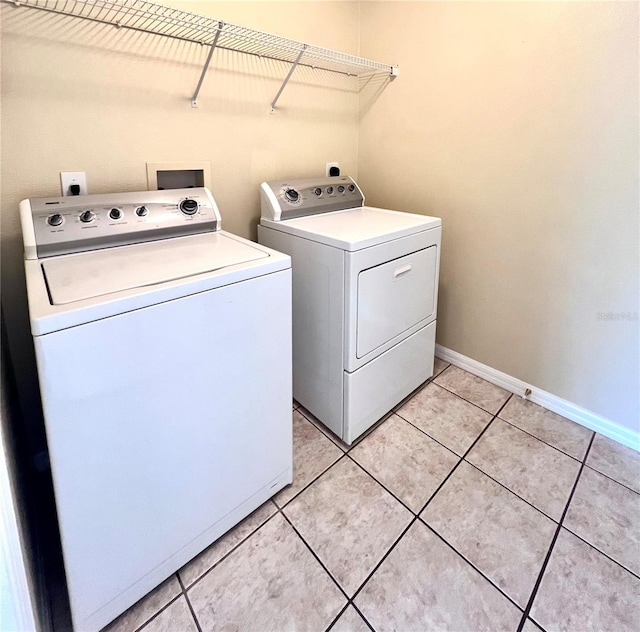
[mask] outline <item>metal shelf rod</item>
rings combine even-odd
[[[212,43],[206,60],[203,68],[196,88],[192,98],[192,107],[197,107],[197,99],[203,82],[214,52],[221,32],[223,27],[223,22],[219,22],[218,26],[218,30],[215,35]]]
[[[369,78],[375,75],[387,75],[392,81],[398,75],[398,67],[390,65],[248,28],[143,0],[0,0],[0,2],[72,17],[139,32],[209,46],[209,52],[191,101],[193,107],[197,107],[197,99],[216,48],[292,64],[285,79],[271,104],[272,111],[297,66],[301,66],[345,75]]]

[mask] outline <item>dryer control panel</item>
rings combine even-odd
[[[350,176],[265,182],[261,186],[261,218],[279,221],[305,216],[359,207],[364,204],[364,197],[361,190]]]
[[[221,219],[217,206],[209,190],[205,188],[182,189],[30,199],[21,202],[20,207],[26,258],[33,259],[137,243],[186,235],[221,230]]]

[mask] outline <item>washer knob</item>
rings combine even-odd
[[[84,223],[88,223],[92,222],[95,218],[95,214],[92,210],[88,210],[83,212],[80,214],[80,220]]]
[[[334,189],[333,186],[328,186],[326,190],[329,195],[333,194]]]
[[[53,214],[48,217],[47,221],[49,225],[55,227],[60,226],[63,222],[63,216],[60,214],[55,213],[57,214]]]
[[[180,210],[185,214],[190,216],[195,214],[198,210],[199,206],[197,201],[188,197],[187,199],[181,201],[179,205]]]
[[[135,212],[138,217],[143,217],[147,215],[149,211],[148,210],[146,206],[143,205],[136,208]]]
[[[287,201],[294,203],[298,201],[299,197],[299,193],[294,189],[287,189],[284,195]]]
[[[121,210],[117,208],[112,208],[109,213],[109,217],[114,220],[117,220],[122,218],[123,214]]]
[[[344,193],[345,191],[345,187],[343,185],[339,185],[341,186],[338,186],[338,192],[340,193]]]
[[[348,187],[349,192],[353,192],[355,190],[355,186],[354,184],[350,184]]]
[[[314,190],[314,192],[316,196],[320,196],[322,193],[322,189],[320,187],[316,187]]]

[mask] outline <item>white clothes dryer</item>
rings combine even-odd
[[[291,256],[293,272],[293,396],[348,445],[433,374],[441,234],[441,220],[437,218],[365,206],[363,193],[350,177],[325,178],[266,182],[261,185],[262,215],[258,230],[259,242]]]
[[[27,290],[67,583],[74,629],[84,632],[99,630],[292,480],[291,365],[291,274],[289,257],[221,230],[221,217],[209,190],[202,188],[25,200],[20,205],[24,241]]]

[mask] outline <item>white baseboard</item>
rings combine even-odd
[[[635,450],[640,452],[640,433],[627,428],[575,404],[525,382],[440,345],[436,344],[435,355],[445,361],[524,398],[527,388],[532,392],[525,398],[542,406],[547,409]]]

